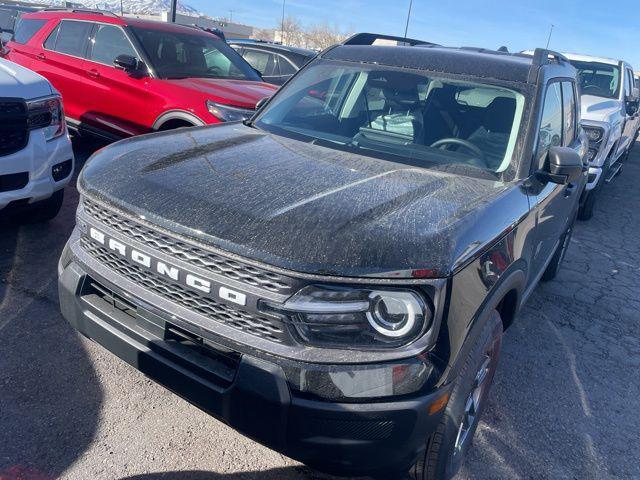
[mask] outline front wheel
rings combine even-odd
[[[486,406],[487,398],[497,366],[500,352],[503,329],[501,318],[497,311],[493,311],[490,317],[476,336],[467,354],[462,367],[457,377],[449,400],[442,419],[435,432],[427,441],[426,452],[413,467],[411,474],[415,480],[446,480],[455,475],[462,465],[470,447],[481,416]]]

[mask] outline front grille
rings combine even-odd
[[[0,99],[0,156],[6,156],[18,152],[27,146],[29,137],[27,109],[26,105],[23,101],[12,99]]]
[[[271,272],[218,255],[183,241],[155,231],[101,206],[85,198],[84,203],[85,212],[96,220],[129,238],[136,240],[152,248],[163,252],[173,257],[184,261],[194,266],[202,268],[212,273],[272,292],[282,294],[288,294],[292,292],[292,287],[285,276]]]
[[[128,279],[140,286],[155,293],[172,302],[204,316],[212,320],[229,326],[247,333],[279,343],[286,343],[290,338],[285,326],[281,322],[254,315],[242,310],[230,307],[186,289],[179,285],[173,284],[150,272],[128,262],[124,259],[95,244],[83,237],[81,241],[82,248],[96,260],[119,275]]]

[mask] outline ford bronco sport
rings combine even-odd
[[[76,130],[113,140],[154,131],[217,123],[247,118],[253,114],[258,101],[273,94],[277,88],[265,82],[241,56],[218,37],[199,28],[121,17],[106,12],[72,9],[48,9],[43,11],[24,15],[18,24],[14,37],[6,46],[5,57],[34,71],[49,79],[62,95],[65,105],[69,126]]]
[[[540,279],[554,278],[566,251],[586,176],[586,139],[580,131],[576,71],[561,54],[538,49],[533,57],[476,49],[444,48],[402,38],[403,46],[373,46],[376,35],[360,33],[342,44],[328,49],[299,71],[249,122],[157,134],[114,144],[89,159],[78,182],[81,195],[76,227],[58,263],[61,312],[74,327],[182,397],[259,442],[318,469],[339,474],[366,474],[390,479],[410,470],[418,478],[448,478],[462,463],[485,405],[499,357],[502,336]]]

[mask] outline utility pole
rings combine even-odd
[[[281,43],[284,44],[284,38],[285,34],[284,30],[285,16],[285,6],[286,0],[283,0],[282,11],[281,30]]]
[[[123,0],[120,0],[120,15],[123,16]]]
[[[404,36],[405,38],[407,37],[410,20],[411,15],[412,7],[413,0],[410,0],[409,7],[406,24]]]
[[[550,42],[555,25],[553,24],[551,24],[551,25],[547,42],[546,48],[548,49],[550,44]]]
[[[229,22],[230,23],[234,22],[233,21],[233,10],[229,10],[230,15]]]
[[[171,0],[170,6],[169,19],[170,23],[174,23],[176,22],[177,4],[177,0]]]

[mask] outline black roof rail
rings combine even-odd
[[[341,45],[373,45],[376,40],[389,40],[407,44],[414,46],[418,45],[439,46],[436,44],[421,40],[380,34],[366,33],[357,33],[345,40]]]
[[[42,12],[43,11],[55,12],[82,13],[95,14],[106,15],[116,17],[118,16],[114,13],[109,11],[100,10],[96,9],[82,8],[76,8],[54,7],[43,8]]]
[[[533,58],[527,81],[527,83],[536,83],[538,75],[539,69],[544,66],[550,64],[554,61],[559,64],[563,62],[569,63],[569,60],[563,55],[555,51],[541,48],[536,48],[533,54]],[[526,55],[523,51],[522,53]]]

